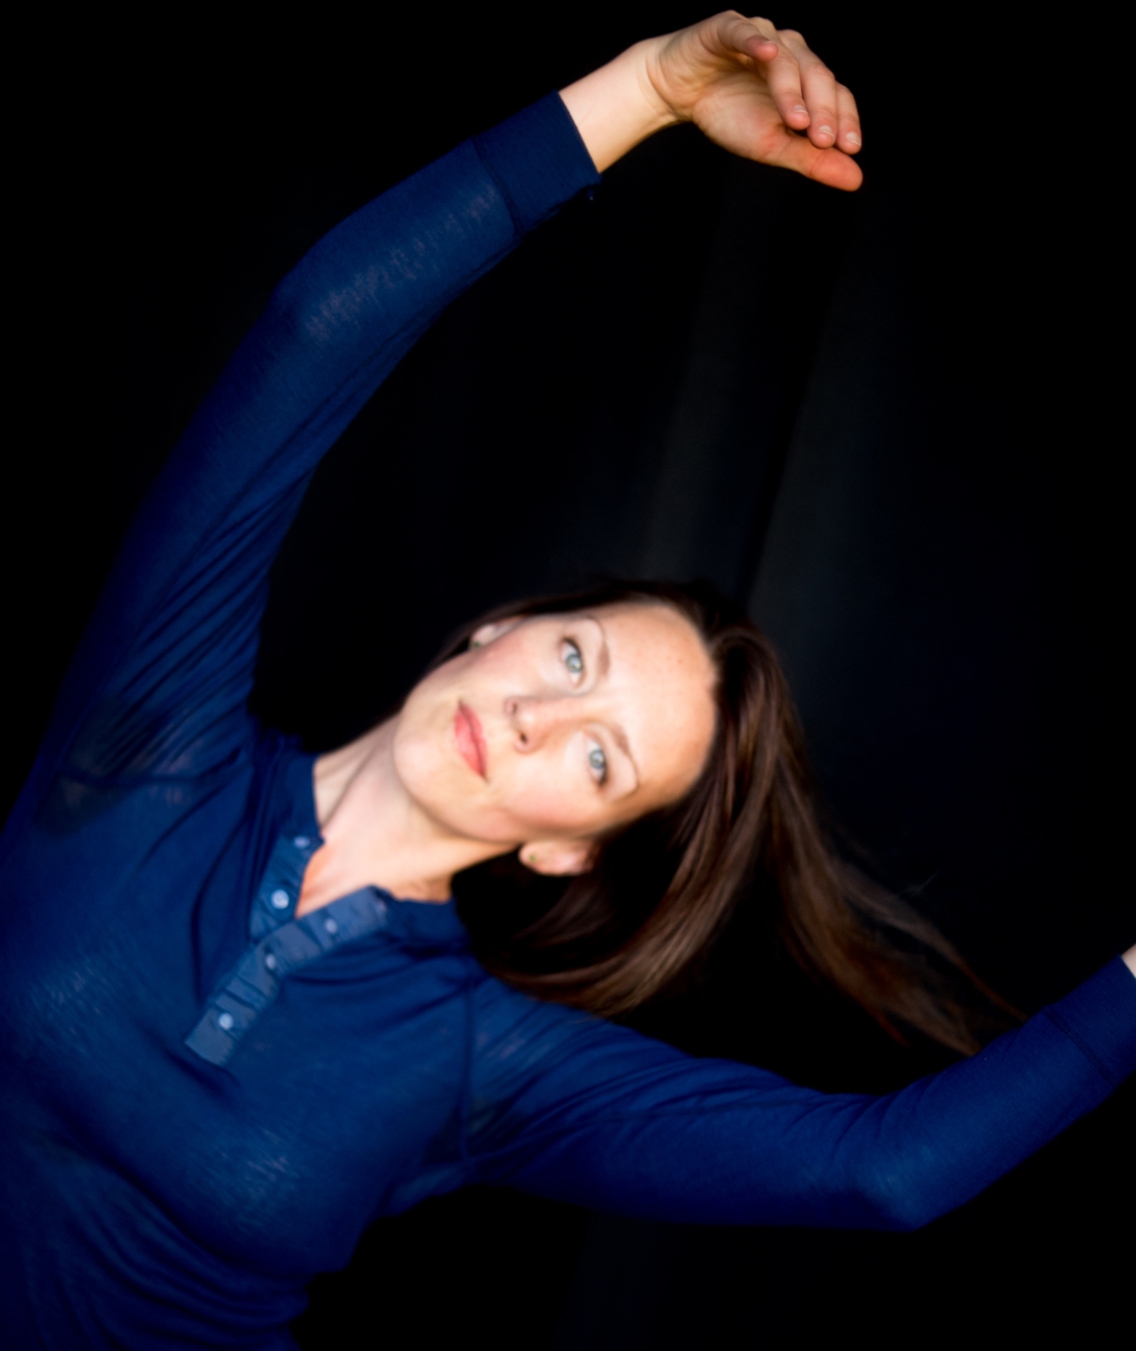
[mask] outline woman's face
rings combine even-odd
[[[637,603],[604,607],[593,612],[528,618],[487,625],[474,635],[470,650],[448,661],[417,684],[398,718],[394,744],[394,767],[406,791],[421,809],[448,832],[508,847],[526,846],[523,856],[550,871],[577,871],[587,866],[592,841],[606,831],[681,798],[694,784],[706,760],[715,729],[714,668],[694,627],[668,605]]]

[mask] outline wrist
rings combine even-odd
[[[602,172],[636,145],[654,133],[678,122],[679,118],[659,95],[649,73],[652,60],[666,39],[654,38],[636,44],[605,65],[559,92],[598,171]]]

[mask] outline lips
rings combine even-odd
[[[487,778],[487,748],[484,733],[478,715],[460,700],[454,719],[454,733],[459,752],[470,768],[482,778]]]

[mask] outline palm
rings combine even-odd
[[[712,140],[734,153],[766,162],[783,150],[788,133],[766,83],[756,72],[734,71],[721,76],[697,99],[692,109],[692,120]]]

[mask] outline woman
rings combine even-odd
[[[471,1181],[501,1184],[628,1214],[713,1222],[909,1228],[967,1199],[1104,1098],[1136,1064],[1136,949],[978,1056],[886,1098],[820,1095],[749,1067],[691,1058],[589,1014],[628,1008],[674,976],[706,942],[758,867],[774,871],[796,948],[873,1011],[965,1045],[962,1015],[913,983],[867,921],[905,922],[828,855],[807,802],[787,700],[773,659],[753,627],[697,593],[651,586],[518,606],[482,620],[411,692],[399,713],[349,746],[314,761],[245,713],[269,566],[317,463],[392,366],[452,298],[641,138],[687,119],[727,148],[849,190],[859,184],[856,105],[797,35],[730,13],[645,44],[425,169],[335,229],[285,280],[186,433],[133,529],[65,684],[46,741],[4,835],[3,1305],[16,1346],[283,1346],[311,1275],[342,1266],[369,1221]],[[502,981],[476,960],[450,897],[455,873],[517,852],[528,870],[573,879],[528,948],[485,952]]]

